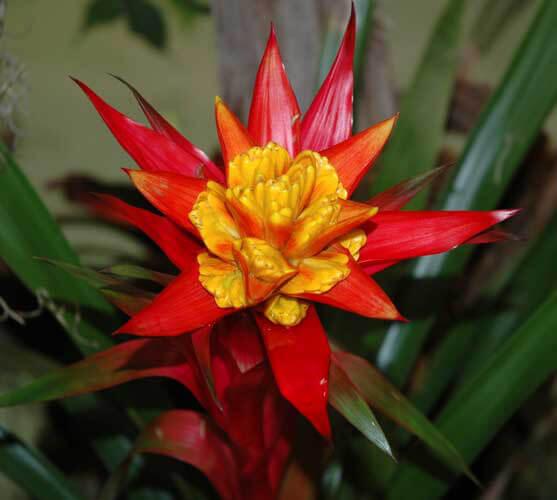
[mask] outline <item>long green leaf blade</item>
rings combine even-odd
[[[65,478],[63,474],[40,453],[27,446],[14,435],[0,426],[0,471],[20,486],[22,490],[38,500],[83,500],[83,498],[71,484]]]
[[[73,311],[67,304],[79,304],[81,308],[86,309],[105,318],[115,317],[113,307],[97,292],[81,281],[61,273],[33,258],[37,256],[55,259],[78,265],[78,259],[52,217],[16,164],[4,145],[0,144],[0,255],[29,289],[40,296],[47,306],[66,329],[82,353],[89,354],[114,345],[108,335],[98,329],[79,313],[75,307]]]
[[[64,328],[75,345],[85,356],[113,346],[114,342],[106,332],[113,331],[117,327],[114,307],[98,292],[79,279],[57,270],[34,258],[38,256],[50,258],[78,265],[78,257],[71,248],[51,215],[19,168],[12,156],[0,140],[0,256],[24,284],[33,292]],[[124,435],[110,435],[93,439],[91,445],[109,470],[117,466],[125,457],[131,448],[130,439]],[[78,400],[66,401],[62,405],[72,414],[79,414],[79,403],[87,405],[90,412],[99,407],[99,401],[95,396],[89,395]],[[106,319],[102,330],[89,321],[90,317]],[[136,411],[130,409],[129,414],[138,420]],[[134,468],[136,472],[138,460],[134,460]],[[80,310],[87,311],[87,316],[83,315]]]
[[[330,376],[329,403],[367,438],[380,449],[392,458],[394,458],[390,445],[379,423],[363,397],[362,397],[345,372],[338,364],[332,363],[330,367]]]
[[[456,471],[467,474],[474,479],[461,455],[449,440],[417,409],[399,392],[397,388],[384,378],[381,373],[364,359],[346,352],[334,351],[332,357],[332,364],[337,364],[342,368],[359,392],[370,405],[378,409],[398,424],[421,439],[446,465]]]
[[[436,422],[439,430],[459,448],[467,462],[473,461],[508,419],[539,386],[554,372],[557,364],[557,292],[556,290],[532,316],[491,359],[484,369],[466,384],[455,398],[448,403]],[[441,497],[447,490],[451,483],[437,478],[415,465],[404,465],[393,480],[388,500],[401,500],[409,498],[416,500],[434,500]]]
[[[547,226],[536,243],[517,268],[505,291],[505,304],[507,308],[499,317],[497,321],[492,321],[490,325],[482,330],[481,337],[481,342],[467,359],[460,377],[460,384],[472,377],[482,367],[492,354],[510,335],[543,301],[549,292],[554,289],[557,282],[557,268],[554,264],[554,257],[557,253],[557,213]]]
[[[445,134],[445,126],[453,87],[456,76],[463,17],[467,3],[460,0],[451,0],[437,22],[428,45],[411,84],[401,104],[399,120],[380,160],[380,165],[372,186],[374,193],[380,193],[404,179],[416,176],[433,168]],[[425,203],[426,197],[424,192],[416,198],[408,205],[415,209],[422,208]]]
[[[490,209],[495,207],[503,194],[512,176],[554,105],[557,98],[557,39],[554,28],[557,23],[557,3],[547,0],[541,6],[507,72],[470,138],[459,163],[458,171],[441,203],[440,209]],[[378,362],[378,366],[389,375],[393,366],[402,364],[405,371],[412,366],[419,350],[416,346],[416,340],[423,343],[423,338],[413,338],[414,326],[410,323],[399,328],[390,330],[378,358],[385,359],[387,363]],[[417,280],[451,276],[463,269],[472,249],[463,247],[452,252],[420,258],[413,268],[412,277]],[[404,295],[401,302],[409,305],[418,296],[423,299],[428,292],[421,287],[417,296],[415,289]],[[406,357],[407,352],[415,353]]]

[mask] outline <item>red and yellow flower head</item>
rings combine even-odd
[[[329,74],[303,117],[285,72],[273,28],[257,74],[247,128],[218,97],[214,109],[224,165],[222,169],[174,129],[137,91],[130,86],[153,128],[144,127],[112,108],[83,83],[78,82],[121,145],[142,169],[126,171],[137,188],[164,216],[130,206],[112,197],[102,197],[98,208],[139,227],[156,242],[180,270],[180,275],[143,309],[133,315],[119,331],[148,337],[175,336],[217,323],[223,317],[240,310],[249,310],[257,324],[280,392],[328,439],[330,431],[327,409],[330,351],[328,342],[312,302],[324,303],[372,318],[403,319],[393,304],[370,275],[405,259],[450,250],[512,215],[513,211],[471,212],[408,212],[400,210],[423,183],[405,182],[362,204],[348,199],[384,146],[395,124],[396,116],[352,136],[353,60],[355,21],[353,12],[340,48]]]

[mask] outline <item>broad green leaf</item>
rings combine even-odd
[[[416,319],[409,323],[396,322],[388,328],[388,333],[383,342],[377,356],[377,366],[388,376],[389,380],[399,387],[403,385],[412,368],[412,364],[408,363],[408,359],[416,359],[426,341],[428,334],[433,323],[433,317],[422,319]],[[408,342],[408,332],[411,328],[412,341]]]
[[[557,216],[554,216],[536,242],[521,243],[527,253],[523,255],[524,251],[514,252],[512,260],[503,267],[496,268],[492,274],[486,277],[482,290],[483,300],[494,301],[504,289],[503,309],[456,325],[448,331],[433,355],[420,389],[412,394],[411,398],[418,408],[427,413],[435,404],[449,385],[454,382],[456,376],[458,385],[475,376],[477,372],[520,323],[530,315],[554,287],[557,282],[557,267],[553,265],[554,257],[557,253]],[[532,246],[529,252],[527,246]]]
[[[60,369],[61,365],[42,355],[16,344],[2,343],[0,351],[0,363],[3,369],[13,373],[24,380],[38,378],[46,372]],[[97,436],[90,444],[97,453],[108,471],[114,470],[127,455],[131,449],[131,443],[124,435]],[[99,412],[99,408],[107,408],[108,404],[94,395],[89,395],[71,399],[63,399],[59,404],[71,415],[77,418],[83,415]],[[132,472],[135,474],[138,470],[138,466],[141,461],[139,456],[134,461]]]
[[[137,313],[149,304],[155,296],[155,294],[138,288],[124,281],[115,274],[111,274],[104,271],[98,271],[51,259],[39,259],[57,267],[70,274],[85,281],[91,286],[97,290],[112,303],[129,315]]]
[[[403,180],[428,171],[434,167],[445,133],[445,125],[456,74],[463,19],[467,3],[460,0],[450,0],[444,12],[437,22],[428,45],[411,84],[400,106],[400,118],[381,157],[376,176],[372,185],[373,193],[380,193]],[[410,206],[415,209],[423,208],[426,198],[425,193],[410,201]]]
[[[445,407],[436,421],[439,430],[457,446],[468,463],[473,461],[501,428],[507,420],[546,379],[555,372],[557,362],[557,291],[554,291],[529,319],[495,354],[479,373],[475,375]],[[409,498],[416,500],[434,500],[440,498],[450,486],[451,481],[439,479],[416,465],[403,465],[392,480],[392,487],[387,498],[391,500],[405,500]]]
[[[533,2],[532,0],[484,0],[482,5],[478,12],[473,24],[471,36],[473,43],[481,51],[489,51],[505,29],[509,27],[513,22],[526,8],[530,7]]]
[[[420,384],[420,389],[411,394],[411,400],[424,414],[430,411],[462,367],[481,331],[480,327],[484,322],[471,320],[457,325],[448,332],[430,360],[428,370],[423,380]],[[497,321],[497,317],[489,317],[485,323]]]
[[[98,292],[82,281],[33,258],[39,256],[78,265],[78,258],[64,237],[60,229],[23,174],[11,155],[0,141],[0,256],[28,289],[35,293],[40,301],[55,317],[66,331],[78,349],[85,355],[109,348],[115,344],[107,333],[115,330],[118,325],[114,307]],[[112,469],[126,456],[131,447],[129,439],[121,434],[93,438],[91,444],[107,468]],[[86,403],[91,414],[98,406],[98,399],[92,395],[78,400],[66,401],[62,404],[71,414],[75,414],[76,405]],[[138,421],[137,412],[133,410],[128,412]],[[102,329],[94,322],[102,318]]]
[[[382,374],[364,359],[348,353],[335,350],[332,355],[332,364],[338,364],[348,376],[358,391],[371,406],[376,408],[398,424],[421,439],[444,464],[460,473],[466,473],[471,479],[475,480],[461,456],[457,450],[432,423],[401,394],[398,389],[385,379]]]
[[[155,294],[140,289],[125,282],[116,275],[111,275],[106,272],[98,271],[51,259],[43,259],[43,261],[57,267],[70,274],[85,281],[91,286],[96,289],[113,304],[130,316],[139,312],[152,302]]]
[[[167,41],[167,28],[166,23],[159,8],[147,0],[135,0],[131,2],[126,2],[127,7],[126,11],[128,19],[128,24],[131,31],[142,37],[154,47],[158,49],[165,49]]]
[[[354,64],[355,100],[357,99],[357,95],[359,83],[361,81],[362,63],[365,56],[365,52],[372,29],[374,8],[374,0],[354,0],[354,4],[356,12],[356,37],[354,55]]]
[[[527,256],[515,265],[515,273],[511,275],[505,272],[506,276],[501,279],[497,280],[497,287],[491,287],[490,292],[493,293],[505,286],[504,302],[505,310],[493,321],[482,327],[480,341],[474,351],[467,359],[459,379],[459,383],[463,383],[474,376],[477,371],[512,333],[543,301],[557,283],[557,268],[554,264],[554,260],[557,253],[557,215],[555,215]]]
[[[83,500],[83,496],[65,478],[63,474],[40,453],[26,445],[15,436],[0,426],[0,471],[20,486],[22,490],[38,500]]]
[[[122,280],[120,280],[105,273],[86,268],[73,264],[53,259],[45,258],[38,258],[36,259],[57,267],[70,274],[85,281],[92,287],[97,289],[101,289],[108,286],[119,286],[123,284]]]
[[[333,362],[330,366],[330,370],[329,403],[342,415],[374,444],[394,460],[394,457],[388,441],[379,423],[366,402],[349,378],[341,366]]]
[[[86,8],[85,17],[83,25],[83,30],[88,29],[111,22],[121,17],[125,12],[125,6],[121,0],[91,0]]]
[[[36,294],[66,329],[81,352],[87,354],[109,347],[114,344],[108,335],[89,322],[85,316],[79,313],[76,304],[100,318],[106,318],[107,331],[116,327],[114,309],[99,293],[81,281],[61,273],[55,269],[33,258],[37,256],[59,260],[77,265],[78,260],[54,220],[19,169],[9,152],[0,143],[0,255],[12,270],[32,292]]]
[[[457,171],[441,201],[439,208],[448,210],[479,209],[492,209],[497,205],[517,168],[557,99],[557,39],[554,28],[557,22],[557,3],[550,0],[545,0],[540,9],[501,83],[488,104],[468,142],[459,163]],[[389,359],[389,364],[377,363],[383,372],[389,374],[392,366],[397,365],[397,371],[412,366],[424,337],[414,335],[412,322],[403,327],[390,329],[380,352],[379,358]],[[463,247],[451,252],[420,258],[413,267],[412,276],[415,280],[430,280],[449,277],[462,270],[471,252],[471,247]],[[442,304],[443,297],[437,298],[423,285],[403,294],[398,303],[402,312],[417,299]]]

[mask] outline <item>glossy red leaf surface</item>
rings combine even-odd
[[[244,373],[265,360],[264,349],[257,326],[250,315],[244,312],[239,312],[231,316],[227,317],[220,321],[217,326],[218,332],[218,340],[233,359],[239,371]]]
[[[204,473],[217,491],[224,500],[240,500],[244,498],[241,493],[238,478],[238,470],[233,452],[228,445],[205,417],[196,412],[183,410],[174,410],[165,413],[153,421],[141,434],[135,444],[134,451],[138,453],[154,453],[169,456],[193,465]]]
[[[214,299],[201,285],[199,281],[199,268],[197,261],[188,271],[181,274],[153,300],[151,304],[134,316],[116,332],[155,337],[160,336],[174,336],[197,329],[214,322],[236,310],[231,308],[219,308]]]
[[[236,377],[224,393],[223,400],[228,423],[227,432],[231,440],[238,449],[244,463],[252,463],[263,459],[266,450],[263,429],[263,403],[268,392],[276,387],[273,381],[272,374],[267,367],[261,365]],[[276,419],[277,415],[270,415],[271,419]]]
[[[295,156],[299,149],[300,110],[286,73],[278,45],[274,27],[271,27],[271,31],[264,54],[261,61],[256,78],[248,120],[248,129],[251,136],[258,145],[265,146],[269,141],[273,141],[288,150],[291,156]]]
[[[340,47],[335,60],[327,76],[303,118],[301,125],[301,150],[309,149],[315,151],[320,151],[326,149],[347,139],[351,136],[353,117],[352,111],[354,78],[353,72],[354,49],[356,33],[355,10],[352,4],[351,16]]]
[[[368,170],[376,160],[392,131],[398,115],[396,115],[391,118],[378,123],[371,127],[353,136],[338,144],[320,152],[320,154],[327,157],[330,162],[335,168],[342,183],[350,196]]]
[[[515,214],[517,210],[499,210],[495,211],[416,211],[412,212],[396,211],[381,211],[371,220],[366,224],[367,230],[367,242],[360,252],[360,263],[365,264],[369,262],[388,260],[400,260],[425,255],[440,253],[452,249],[493,225],[506,219]]]
[[[81,88],[95,107],[116,139],[142,169],[150,171],[173,172],[195,177],[200,175],[202,163],[194,156],[185,151],[172,140],[165,136],[143,125],[136,122],[109,105],[96,94],[86,85],[78,80],[74,80]]]
[[[196,257],[202,247],[189,235],[169,219],[155,214],[147,210],[132,206],[112,196],[106,195],[98,195],[98,201],[94,202],[96,207],[109,215],[114,219],[128,223],[138,228],[154,241],[174,264],[181,270],[188,270],[196,261]]]
[[[207,181],[172,173],[156,173],[137,170],[125,170],[135,186],[146,198],[155,207],[185,229],[193,234],[197,235],[198,231],[190,221],[188,216],[194,205],[199,194],[206,189]]]
[[[212,359],[211,355],[212,349],[211,344],[213,329],[213,325],[208,325],[191,333],[191,340],[197,364],[203,377],[205,383],[215,403],[219,409],[222,409],[222,405],[216,393],[215,384],[212,368]]]
[[[175,143],[187,153],[196,158],[201,165],[205,168],[201,171],[201,176],[221,182],[224,182],[224,175],[222,170],[210,160],[208,156],[201,150],[194,145],[171,125],[133,86],[120,77],[112,75],[129,88],[138,102],[140,106],[152,127],[155,131],[167,137]]]
[[[331,433],[327,411],[328,389],[328,376],[330,352],[325,332],[314,307],[310,306],[306,317],[299,325],[292,327],[286,327],[274,324],[260,314],[255,315],[279,390],[286,399],[308,419],[325,438],[330,439]]]

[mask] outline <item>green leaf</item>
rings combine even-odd
[[[385,379],[382,374],[364,359],[342,351],[334,351],[332,355],[332,364],[338,364],[345,372],[358,391],[371,406],[377,408],[396,423],[421,439],[443,463],[459,473],[465,473],[475,481],[465,462],[457,450],[432,423],[401,394],[398,389]]]
[[[471,379],[445,407],[436,422],[438,427],[459,449],[467,462],[472,462],[509,418],[544,381],[555,372],[557,362],[557,290],[546,301],[531,317],[491,359],[487,365]],[[416,500],[434,500],[441,497],[450,486],[451,481],[443,480],[430,474],[416,465],[403,465],[392,481],[392,488],[387,498],[391,500],[405,500],[409,498]]]
[[[139,289],[106,272],[98,271],[50,259],[42,258],[40,260],[55,266],[76,277],[84,280],[91,286],[96,289],[113,304],[130,316],[137,313],[150,304],[155,296],[153,293]]]
[[[108,286],[119,286],[123,284],[122,280],[113,277],[106,273],[96,271],[73,264],[53,259],[37,257],[37,260],[47,263],[59,268],[72,275],[85,281],[92,287],[97,289],[101,289]]]
[[[368,44],[368,40],[371,34],[373,24],[374,0],[354,0],[354,4],[356,12],[356,37],[354,55],[354,69],[355,93],[357,96],[358,88],[358,82],[361,80],[362,62],[365,56],[365,51]]]
[[[102,292],[109,290],[115,290],[131,297],[146,298],[150,300],[155,296],[152,293],[133,286],[119,278],[113,273],[109,273],[106,271],[97,271],[87,268],[52,259],[41,258],[38,259],[57,267],[72,275],[85,281],[91,286]]]
[[[167,27],[160,10],[151,3],[145,0],[125,0],[129,26],[130,30],[137,34],[143,38],[157,49],[165,49],[167,41]]]
[[[473,42],[480,51],[489,51],[505,29],[509,27],[520,14],[533,3],[532,0],[484,0],[483,4],[479,10],[473,24],[471,37]]]
[[[456,76],[463,17],[467,3],[460,0],[451,0],[437,22],[428,45],[411,84],[400,106],[400,118],[380,160],[378,171],[373,183],[374,193],[379,193],[394,185],[403,179],[409,178],[428,171],[434,167],[445,133],[445,126],[453,87]],[[427,199],[424,193],[413,200],[409,206],[415,209],[423,208]]]
[[[0,140],[0,256],[28,289],[35,293],[45,306],[55,317],[66,331],[78,349],[86,355],[114,346],[113,340],[104,332],[114,331],[118,325],[114,308],[101,294],[82,281],[33,258],[39,256],[78,265],[78,258],[64,237],[60,229],[19,168],[11,155]],[[115,467],[127,454],[131,447],[129,439],[121,434],[94,438],[90,443],[109,470]],[[93,396],[61,403],[72,415],[80,412],[75,410],[79,404],[87,404],[90,414],[99,406],[99,400]],[[102,320],[102,329],[88,319]]]
[[[383,342],[377,356],[377,365],[388,377],[391,382],[400,387],[403,385],[412,368],[412,364],[408,363],[408,360],[417,358],[426,340],[433,322],[433,317],[419,320],[414,320],[410,323],[397,322],[389,327],[388,333]],[[412,337],[412,341],[407,341],[410,334]]]
[[[0,255],[10,267],[31,291],[38,295],[48,308],[66,329],[81,352],[87,354],[109,347],[114,343],[105,333],[89,322],[88,317],[104,318],[108,330],[116,328],[114,308],[99,293],[80,281],[68,275],[63,275],[58,271],[32,258],[38,256],[59,260],[77,265],[78,260],[54,220],[19,169],[4,145],[0,143]],[[86,316],[80,313],[76,306],[91,313]]]
[[[168,274],[155,271],[136,265],[122,264],[124,265],[116,265],[103,269],[102,272],[126,278],[132,278],[145,280],[154,282],[164,286],[166,286],[172,282],[176,277],[175,275]]]
[[[504,267],[499,266],[487,277],[482,285],[482,301],[495,301],[504,290],[504,297],[497,302],[503,303],[503,309],[456,325],[449,330],[432,356],[425,376],[420,385],[420,389],[413,393],[411,398],[418,408],[427,413],[435,404],[450,384],[461,384],[473,377],[497,349],[510,335],[543,301],[557,283],[557,267],[552,264],[557,251],[557,214],[536,241],[520,243],[525,249],[513,253],[511,259],[507,259]]]
[[[60,368],[38,378],[23,387],[13,389],[7,393],[0,395],[0,407],[58,399],[99,390],[117,385],[140,378],[158,376],[171,377],[183,382],[183,375],[186,360],[180,353],[171,339],[150,338],[125,342],[105,351],[96,354],[75,364]]]
[[[41,500],[83,500],[83,496],[65,479],[64,475],[39,452],[27,446],[15,436],[0,426],[0,471],[20,486],[21,489],[36,499]]]
[[[360,394],[343,369],[337,363],[331,363],[330,370],[329,403],[342,415],[374,444],[394,460],[395,459],[388,441],[379,423],[373,413],[364,399]]]
[[[516,266],[516,272],[504,280],[497,280],[498,287],[490,289],[492,293],[505,286],[504,302],[505,310],[494,320],[485,324],[481,330],[481,340],[466,361],[459,379],[460,384],[474,376],[496,350],[528,316],[532,314],[554,288],[557,282],[557,268],[554,264],[554,259],[557,252],[557,213],[544,230],[531,250]]]
[[[474,344],[478,339],[479,334],[485,331],[480,328],[481,324],[487,329],[487,323],[496,322],[497,318],[490,317],[482,321],[469,321],[457,325],[448,332],[435,352],[429,364],[428,370],[420,385],[421,389],[411,394],[411,400],[424,414],[430,411],[462,367]]]
[[[111,22],[121,17],[124,13],[124,4],[119,0],[93,0],[87,6],[83,25],[83,29],[88,29]]]
[[[557,98],[557,40],[554,30],[557,20],[557,2],[545,0],[540,9],[501,83],[483,113],[463,152],[457,171],[441,201],[439,208],[448,210],[479,209],[492,209],[497,205],[522,159],[538,133],[546,117],[553,107]],[[423,336],[413,336],[414,326],[410,323],[403,327],[390,329],[378,358],[389,359],[389,363],[377,363],[381,370],[389,374],[393,365],[403,365],[405,371],[414,364]],[[472,251],[472,247],[462,247],[454,251],[420,258],[413,268],[412,277],[416,280],[444,278],[454,275],[462,270]],[[443,305],[443,297],[437,299],[423,284],[407,289],[398,303],[402,312],[417,300]]]
[[[175,8],[176,11],[180,16],[185,25],[194,19],[197,15],[208,15],[212,12],[208,3],[196,0],[170,0],[171,5]]]

